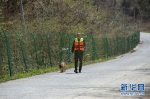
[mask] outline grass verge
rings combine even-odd
[[[19,73],[12,76],[8,75],[4,75],[6,76],[0,78],[0,83],[12,80],[16,80],[17,79],[29,77],[41,74],[47,73],[54,72],[59,70],[58,66],[54,66],[56,67],[52,67],[45,69],[37,69],[29,72]],[[113,59],[115,59],[115,57],[109,57],[109,58],[94,60],[95,61],[84,62],[84,66],[85,65],[96,63],[103,62]],[[74,67],[73,63],[71,63],[67,65],[67,69],[73,68]]]

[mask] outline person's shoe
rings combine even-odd
[[[73,71],[76,73],[78,73],[78,71],[76,70]]]

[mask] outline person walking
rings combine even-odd
[[[79,33],[77,33],[77,37],[74,39],[72,48],[72,52],[74,55],[75,64],[73,65],[75,65],[75,69],[74,72],[77,73],[78,73],[78,69],[77,71],[78,67],[78,59],[79,61],[79,73],[81,73],[82,67],[83,53],[86,47],[86,44],[84,38],[81,38],[81,34]]]

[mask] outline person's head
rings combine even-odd
[[[81,34],[79,33],[77,33],[77,38],[80,39],[81,38]]]

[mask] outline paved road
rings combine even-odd
[[[56,72],[44,74],[22,79],[10,81],[3,83],[0,84],[0,99],[150,99],[150,34],[146,33],[141,33],[141,38],[143,41],[143,43],[138,45],[137,49],[136,47],[136,52],[132,53],[128,53],[120,56],[115,59],[107,61],[108,62],[97,63],[84,66],[83,69],[82,73],[78,74],[73,73],[74,69],[70,69],[63,73]],[[120,88],[121,84],[145,84],[145,95],[139,96],[138,95],[134,96],[122,96],[121,93]]]

